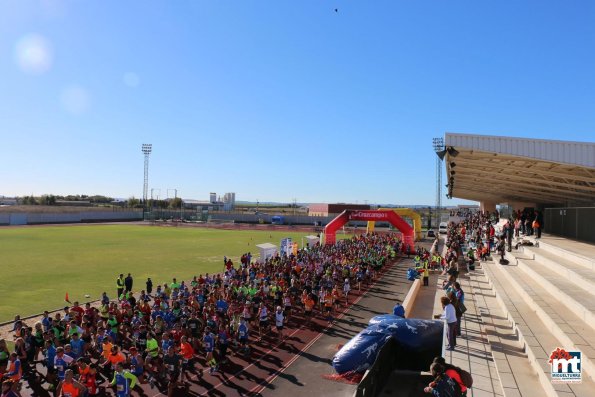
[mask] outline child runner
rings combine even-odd
[[[205,331],[205,334],[203,338],[203,347],[205,351],[206,355],[206,364],[210,366],[209,373],[212,374],[218,370],[217,362],[215,359],[213,354],[215,341],[215,337],[208,326]]]

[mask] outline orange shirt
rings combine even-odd
[[[21,379],[22,373],[22,363],[20,367],[19,368],[19,372],[14,375],[13,375],[8,378],[16,382],[17,381]],[[15,372],[16,365],[16,361],[10,361],[9,369],[8,372]]]
[[[307,311],[311,311],[312,310],[315,303],[311,298],[306,298],[308,299],[305,299],[303,303],[304,303],[305,308]]]
[[[108,360],[111,354],[111,350],[112,346],[113,346],[111,342],[107,342],[102,344],[103,351],[102,354],[105,359]]]
[[[119,351],[116,355],[110,354],[107,360],[113,365],[111,366],[115,368],[116,364],[120,363],[125,361],[125,356],[120,352]]]
[[[79,389],[72,383],[63,382],[61,390],[62,390],[62,394],[63,396],[74,397],[78,397],[79,393]]]
[[[340,294],[339,290],[335,289],[332,292],[333,298],[336,299],[336,300],[341,298],[341,292]]]
[[[84,369],[79,366],[78,369],[78,371],[81,376],[85,376],[89,374],[90,372],[90,367],[88,366],[87,365]]]

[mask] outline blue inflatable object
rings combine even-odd
[[[419,273],[416,269],[412,268],[409,268],[407,271],[407,278],[409,281],[413,281],[419,278]]]
[[[403,319],[401,317],[391,314],[382,314],[384,315],[379,315],[372,317],[369,321],[369,325],[373,325],[385,323],[390,323],[394,322],[399,319]]]
[[[333,359],[333,368],[340,374],[351,371],[363,372],[373,364],[377,356],[378,352],[391,336],[395,339],[399,347],[399,352],[403,353],[402,361],[404,366],[410,365],[412,357],[428,357],[430,364],[432,358],[440,353],[442,346],[444,322],[437,320],[407,319],[388,314],[373,317],[370,321],[369,326],[345,344]],[[419,364],[415,363],[410,369],[425,369],[426,363]]]
[[[336,372],[341,374],[352,371],[359,372],[365,372],[374,362],[380,349],[390,337],[382,327],[370,326],[355,336],[337,353],[333,359],[333,366]]]

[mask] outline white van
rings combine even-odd
[[[447,222],[441,222],[438,229],[440,234],[446,234],[447,232]]]

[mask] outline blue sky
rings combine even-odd
[[[432,204],[435,198],[433,138],[447,131],[592,142],[595,135],[595,3],[590,1],[498,1],[350,1],[346,0],[274,1],[118,1],[0,0],[0,194],[104,194],[116,197],[142,196],[143,168],[142,143],[153,143],[149,187],[162,190],[177,188],[183,198],[207,199],[209,192],[235,192],[238,200],[321,202],[350,202]]]

